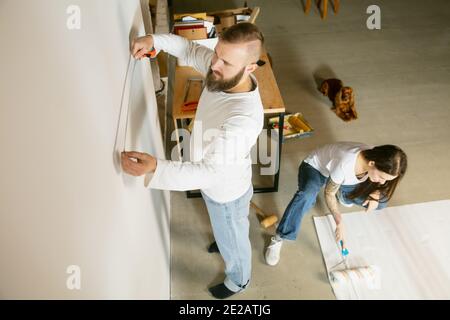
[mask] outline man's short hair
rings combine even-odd
[[[255,41],[259,41],[257,52],[255,52],[255,48],[252,48],[251,52],[252,58],[258,60],[261,54],[262,49],[264,42],[264,36],[256,25],[252,23],[246,22],[241,22],[243,23],[238,23],[224,30],[220,35],[220,39],[226,42],[235,44],[240,43],[247,43]]]
[[[238,23],[226,29],[221,33],[220,38],[225,41],[231,43],[238,43],[254,41],[258,40],[261,42],[261,46],[264,42],[264,38],[262,34],[256,25],[252,23],[246,22],[241,22],[243,23]]]

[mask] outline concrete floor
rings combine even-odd
[[[297,168],[301,160],[314,148],[335,141],[358,141],[376,145],[389,143],[401,146],[410,158],[408,171],[391,202],[392,206],[450,198],[450,172],[448,168],[450,153],[450,1],[437,0],[432,3],[420,0],[400,1],[377,0],[381,10],[381,30],[371,31],[366,28],[366,9],[373,1],[342,1],[340,12],[335,16],[330,8],[328,17],[324,22],[315,8],[305,17],[301,0],[262,1],[248,1],[249,6],[261,6],[261,12],[256,22],[265,34],[267,49],[273,60],[273,68],[288,112],[302,112],[315,129],[314,135],[310,138],[287,141],[283,147],[280,185],[279,192],[254,195],[253,201],[269,212],[276,212],[280,217],[296,189]],[[265,266],[263,252],[274,229],[262,230],[253,211],[250,215],[253,254],[253,273],[251,285],[246,291],[231,298],[238,299],[335,299],[325,274],[325,269],[311,216],[328,213],[322,194],[314,209],[305,216],[298,240],[284,246],[280,263],[275,267]],[[224,264],[219,254],[207,254],[206,248],[213,238],[206,209],[201,199],[187,199],[184,193],[172,192],[171,246],[172,266],[171,298],[176,299],[211,299],[207,287],[222,281]],[[359,120],[345,124],[331,112],[329,101],[317,91],[316,79],[337,76],[355,90]],[[242,6],[241,1],[174,1],[174,12],[190,12],[223,9]],[[343,213],[361,209],[341,207]]]

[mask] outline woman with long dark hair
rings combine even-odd
[[[342,218],[338,205],[338,201],[345,206],[351,206],[355,204],[365,207],[367,211],[384,208],[392,196],[399,182],[404,175],[407,167],[407,156],[399,147],[392,145],[384,145],[373,147],[360,143],[350,142],[341,142],[327,145],[315,150],[300,164],[298,176],[298,189],[285,211],[276,233],[266,251],[265,256],[268,265],[276,265],[280,258],[280,253],[283,240],[295,240],[298,234],[302,218],[315,204],[317,196],[325,184],[325,197],[326,203],[334,218],[336,225],[336,241],[341,242],[345,246]]]

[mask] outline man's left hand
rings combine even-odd
[[[157,159],[149,154],[138,152],[125,152],[125,151],[121,153],[121,162],[123,171],[127,173],[134,176],[140,176],[148,173],[155,172],[157,164]]]

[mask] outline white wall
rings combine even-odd
[[[129,58],[129,39],[144,34],[140,0],[49,0],[29,1],[1,0],[0,6],[0,153],[0,298],[122,299],[169,299],[169,193],[144,189],[142,177],[138,179],[122,174],[118,165],[115,150],[123,146],[124,126],[120,119],[121,100]],[[137,62],[133,83],[132,98],[127,136],[127,147],[164,156],[149,62]],[[78,265],[81,269],[81,290],[68,290],[66,285],[68,265]],[[81,30],[71,30],[66,27],[68,5],[78,5],[81,10]]]

